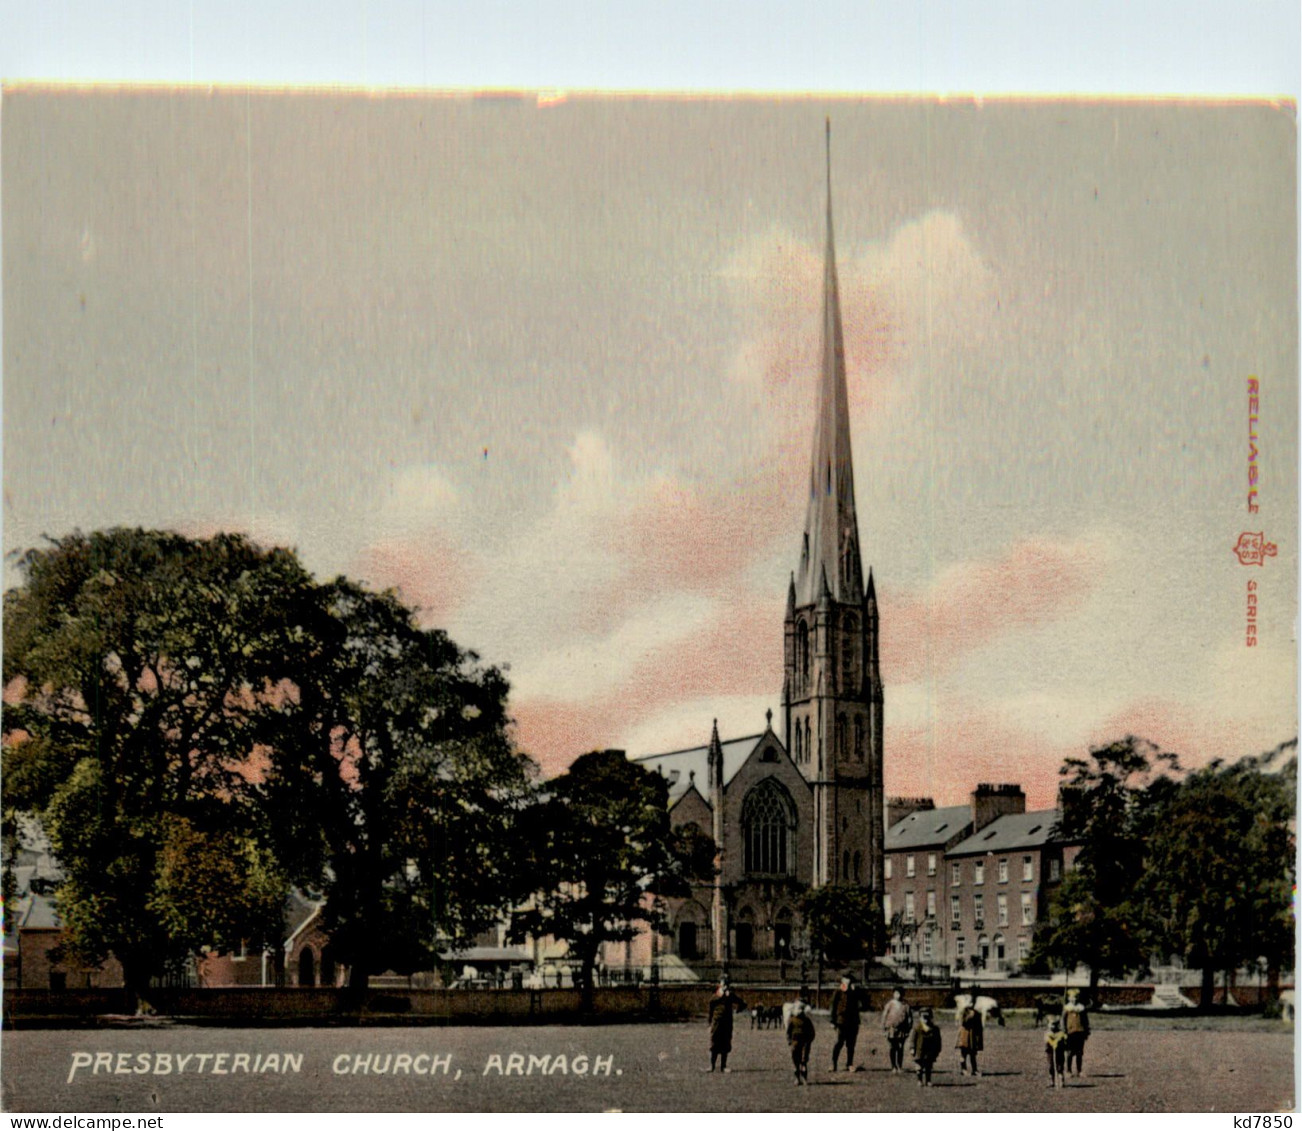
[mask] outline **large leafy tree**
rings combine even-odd
[[[290,551],[262,550],[235,534],[198,541],[162,531],[118,529],[86,535],[77,533],[25,554],[19,563],[24,582],[4,599],[5,807],[9,831],[17,811],[41,818],[65,877],[55,895],[65,926],[64,946],[79,959],[93,964],[115,954],[133,993],[199,947],[278,942],[278,918],[288,882],[269,849],[271,821],[262,796],[269,751],[297,708],[296,691],[318,610],[309,579]]]
[[[1156,935],[1139,886],[1143,873],[1148,839],[1156,825],[1163,804],[1177,786],[1168,773],[1179,769],[1175,756],[1131,735],[1122,740],[1092,749],[1088,759],[1068,758],[1062,768],[1061,812],[1054,839],[1081,846],[1076,861],[1051,899],[1048,918],[1037,930],[1031,960],[1063,967],[1088,966],[1093,990],[1102,976],[1121,977],[1146,966]]]
[[[563,775],[541,785],[539,797],[526,816],[522,877],[527,897],[512,917],[511,937],[548,936],[565,941],[578,964],[577,979],[589,1003],[598,954],[603,943],[631,940],[640,927],[665,933],[668,921],[660,897],[688,896],[691,880],[709,878],[715,853],[702,834],[677,835],[670,825],[665,779],[638,766],[616,750],[582,754]]]
[[[1292,904],[1295,848],[1290,826],[1296,815],[1296,757],[1277,772],[1264,773],[1255,758],[1227,766],[1217,762],[1189,775],[1167,801],[1153,830],[1141,886],[1150,914],[1159,927],[1159,943],[1202,971],[1202,1006],[1210,1006],[1216,971],[1230,971],[1262,960],[1273,973],[1292,962],[1294,930]]]
[[[279,814],[280,856],[308,869],[315,858],[325,902],[323,917],[337,957],[350,968],[350,986],[361,991],[371,975],[391,968],[404,973],[432,967],[438,945],[464,940],[496,919],[509,900],[514,823],[530,774],[530,763],[513,750],[507,731],[507,683],[501,672],[458,648],[442,631],[420,628],[412,613],[390,593],[371,593],[341,578],[320,591],[328,622],[301,697],[302,725],[279,751],[268,788]]]
[[[811,889],[802,898],[800,907],[805,923],[811,949],[819,958],[835,964],[870,958],[881,948],[884,931],[880,906],[868,890],[853,884],[831,884]]]

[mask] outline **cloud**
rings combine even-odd
[[[1080,607],[1097,584],[1107,559],[1104,550],[1090,542],[1062,543],[1024,539],[997,557],[958,563],[947,568],[927,590],[911,594],[895,591],[884,581],[878,591],[882,602],[881,643],[883,676],[901,683],[933,677],[952,668],[969,653],[1000,636],[1063,618]]]
[[[462,604],[478,568],[477,559],[462,546],[439,531],[433,529],[408,535],[377,540],[365,547],[358,556],[351,571],[359,580],[376,589],[394,589],[407,604],[417,610],[419,620],[426,625],[444,625]]]

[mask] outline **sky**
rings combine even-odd
[[[1262,751],[1296,735],[1297,355],[1296,112],[1278,101],[1011,100],[992,97],[615,98],[573,94],[539,73],[545,96],[210,88],[77,91],[11,86],[3,104],[4,550],[74,529],[136,523],[204,534],[227,528],[297,548],[309,570],[391,586],[488,662],[509,665],[517,740],[551,772],[594,746],[645,754],[704,742],[716,716],[724,736],[758,732],[780,693],[783,603],[799,547],[816,385],[824,193],[823,119],[832,118],[832,183],[847,352],[861,546],[881,600],[887,790],[959,804],[977,781],[1021,781],[1032,805],[1051,805],[1061,759],[1132,732],[1197,762]],[[251,11],[233,20],[236,66],[215,69],[217,31],[191,8],[156,70],[128,34],[103,78],[264,82]],[[387,57],[395,82],[525,86],[497,61],[437,68],[453,55],[418,4],[423,33]],[[80,62],[68,7],[53,6],[18,39],[38,61],[6,75],[68,76]],[[947,33],[962,39],[963,10],[924,5],[912,34],[933,50],[896,53],[935,91]],[[348,6],[365,47],[341,54],[345,81],[378,82],[374,9]],[[1248,514],[1249,378],[1259,379],[1259,514]],[[1260,566],[1241,566],[1232,549],[1243,532],[1263,531],[1279,552]],[[1257,646],[1247,648],[1248,580],[1257,581]],[[321,81],[319,58],[278,81]],[[169,9],[131,8],[169,33]]]

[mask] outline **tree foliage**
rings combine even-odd
[[[239,536],[225,535],[202,542],[167,533],[120,529],[65,538],[22,557],[23,585],[4,595],[5,811],[39,814],[65,875],[57,894],[69,953],[92,964],[116,954],[133,990],[201,946],[241,937],[270,942],[267,908],[284,897],[285,879],[266,857],[270,819],[259,798],[267,748],[283,728],[313,608],[308,577],[288,551],[263,551]],[[221,878],[228,910],[199,913],[193,895],[212,879],[215,856],[196,847],[203,837],[228,849],[232,863]]]
[[[1048,918],[1037,930],[1030,962],[1064,966],[1086,965],[1094,985],[1101,976],[1122,977],[1146,966],[1153,940],[1138,887],[1143,871],[1147,842],[1162,804],[1176,786],[1167,773],[1178,769],[1177,758],[1132,735],[1123,740],[1092,749],[1088,759],[1069,758],[1062,768],[1061,812],[1054,839],[1080,846],[1076,862],[1052,897]]]
[[[437,945],[464,941],[493,921],[507,903],[513,821],[527,785],[529,762],[515,753],[507,735],[507,683],[498,669],[479,665],[474,654],[461,651],[441,630],[422,629],[393,594],[375,594],[341,578],[322,591],[330,623],[302,698],[304,719],[292,746],[281,751],[270,786],[279,811],[308,813],[305,829],[284,828],[302,857],[305,844],[315,844],[325,898],[324,924],[356,987],[385,968],[404,973],[433,967]],[[298,797],[312,804],[309,810],[292,803]]]
[[[1215,971],[1230,971],[1262,961],[1274,972],[1292,963],[1294,935],[1292,909],[1294,846],[1290,826],[1296,815],[1296,759],[1281,773],[1262,773],[1254,759],[1226,766],[1218,761],[1188,776],[1166,804],[1151,837],[1141,889],[1161,947],[1202,971],[1202,1003],[1210,1004]]]
[[[1070,759],[1063,768],[1062,814],[1054,838],[1081,845],[1075,868],[1068,871],[1052,897],[1049,915],[1037,931],[1031,960],[1061,967],[1087,965],[1095,982],[1102,975],[1119,978],[1172,954],[1203,973],[1203,1003],[1210,1003],[1214,974],[1263,961],[1273,974],[1293,961],[1293,908],[1296,759],[1282,756],[1296,741],[1264,756],[1227,764],[1217,761],[1178,780],[1168,772],[1178,770],[1175,758],[1133,737],[1092,751],[1090,760]]]
[[[530,894],[525,905],[512,916],[511,937],[550,936],[568,943],[571,955],[578,960],[578,982],[588,994],[601,944],[632,940],[640,923],[663,933],[668,925],[660,897],[687,896],[691,879],[708,878],[698,871],[707,864],[712,872],[713,846],[703,834],[687,837],[675,834],[670,825],[666,782],[614,751],[582,754],[564,775],[542,784],[537,802],[528,810],[524,838],[523,885]]]
[[[811,889],[802,897],[800,908],[807,930],[811,950],[829,962],[840,963],[871,957],[881,949],[883,931],[880,906],[868,890],[853,884],[831,884]]]
[[[507,732],[506,680],[438,631],[423,629],[392,594],[372,594],[345,580],[319,586],[286,550],[262,550],[236,534],[199,541],[168,533],[122,529],[66,538],[23,556],[23,585],[4,595],[5,835],[11,861],[22,811],[40,818],[63,873],[56,897],[68,953],[92,964],[115,954],[133,991],[200,949],[271,948],[280,953],[285,899],[291,882],[326,895],[323,916],[337,953],[361,984],[378,969],[431,967],[437,938],[464,940],[504,905],[510,819],[524,792],[528,762],[513,752]]]

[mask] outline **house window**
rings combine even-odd
[[[1049,860],[1049,878],[1051,882],[1057,882],[1061,877],[1061,861],[1056,857]]]
[[[915,905],[913,892],[909,892],[905,894],[905,921],[912,924],[915,920]]]
[[[997,903],[998,925],[1003,926],[1008,925],[1008,900],[1006,895],[1001,893],[997,898]]]
[[[890,923],[892,916],[892,897],[890,893],[886,893],[883,897],[883,910],[885,922]]]
[[[927,872],[928,876],[933,876],[936,874],[937,866],[937,855],[934,853],[928,853],[928,868]]]
[[[956,927],[960,921],[960,912],[961,904],[959,895],[953,895],[951,898],[951,920]]]
[[[974,863],[974,885],[984,885],[984,874],[985,868],[984,861],[979,860]]]
[[[951,886],[958,887],[961,883],[961,866],[959,862],[953,862],[951,865]]]
[[[926,914],[928,919],[932,920],[936,918],[936,894],[934,890],[929,890],[926,894]]]
[[[1000,883],[1007,883],[1009,877],[1008,862],[1007,858],[1003,858],[998,861],[998,879]]]
[[[984,925],[984,914],[983,895],[979,893],[973,895],[974,918],[976,926],[979,928]]]
[[[924,934],[922,946],[922,957],[927,960],[932,959],[932,936],[930,930]]]
[[[788,875],[793,872],[792,849],[795,838],[795,808],[785,789],[771,777],[762,781],[747,793],[742,806],[742,817],[745,869],[749,874]]]
[[[1021,901],[1022,925],[1031,925],[1034,921],[1034,915],[1032,901],[1032,897],[1030,893],[1021,893]]]
[[[893,862],[892,857],[886,855],[884,862],[884,878],[887,880],[891,880],[893,873]]]
[[[956,958],[963,959],[966,955],[966,945],[965,938],[959,935],[956,939]]]
[[[1024,962],[1029,958],[1029,940],[1024,936],[1019,936],[1018,941],[1018,955],[1019,961]]]
[[[1023,857],[1022,880],[1028,882],[1033,880],[1034,873],[1033,864],[1033,858],[1029,855]]]
[[[912,878],[915,874],[915,858],[913,854],[907,855],[905,860],[906,864],[906,876]]]

